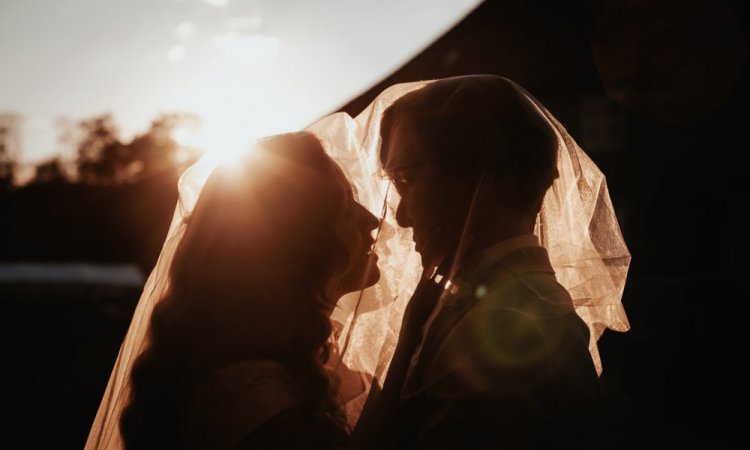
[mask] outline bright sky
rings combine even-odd
[[[124,139],[147,130],[151,121],[161,112],[195,112],[203,119],[198,135],[182,136],[211,152],[246,146],[253,137],[299,129],[342,105],[384,77],[428,45],[479,4],[479,0],[39,0],[0,0],[0,112],[17,112],[23,116],[21,161],[30,163],[49,158],[60,150],[55,122],[62,115],[75,121],[111,111]]]

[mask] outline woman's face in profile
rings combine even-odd
[[[381,275],[377,266],[377,256],[372,249],[374,242],[373,232],[379,225],[378,219],[365,208],[355,200],[351,186],[343,174],[339,171],[335,181],[340,185],[343,192],[342,210],[335,224],[335,239],[338,245],[337,254],[337,268],[332,278],[330,287],[331,300],[335,302],[344,294],[366,288],[376,283]]]

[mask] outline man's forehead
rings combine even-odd
[[[402,168],[418,162],[422,162],[428,160],[430,156],[428,152],[415,129],[406,123],[402,122],[395,125],[389,136],[388,142],[382,143],[387,146],[387,150],[386,161],[383,161],[384,170],[388,172]]]

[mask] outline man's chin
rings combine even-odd
[[[447,252],[420,252],[420,256],[422,264],[424,276],[433,277],[437,272],[443,275],[447,275],[447,271],[449,270],[450,258],[446,257]]]

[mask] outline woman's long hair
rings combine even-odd
[[[323,366],[328,356],[327,342],[331,330],[326,306],[337,299],[326,298],[326,283],[334,276],[344,251],[334,237],[335,222],[344,214],[346,180],[314,135],[307,133],[294,133],[267,138],[237,167],[216,169],[207,182],[187,225],[185,235],[176,252],[170,271],[170,284],[166,295],[155,308],[150,325],[148,347],[135,363],[132,374],[132,394],[119,424],[127,449],[163,449],[182,448],[184,443],[184,411],[197,385],[214,370],[244,360],[271,359],[283,366],[294,379],[300,404],[311,422],[325,415],[340,419],[341,413],[334,399],[334,391]]]

